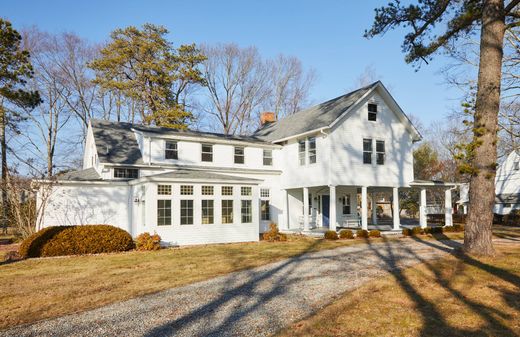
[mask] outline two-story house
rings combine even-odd
[[[52,194],[47,200],[41,223],[43,227],[53,225],[110,224],[123,228],[134,236],[143,232],[158,233],[165,242],[182,245],[187,244],[256,241],[273,221],[283,230],[300,229],[307,231],[315,227],[335,229],[355,223],[366,229],[369,221],[368,206],[378,192],[385,191],[393,195],[393,229],[399,230],[398,189],[425,184],[413,181],[413,160],[412,145],[422,137],[380,81],[276,121],[272,113],[262,114],[263,126],[251,136],[231,136],[213,133],[175,130],[164,128],[96,120],[91,120],[86,140],[83,169],[63,175],[52,186]],[[376,207],[372,207],[371,223],[377,222]]]

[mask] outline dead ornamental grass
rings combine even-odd
[[[459,256],[451,256],[445,259],[425,262],[419,266],[400,271],[393,272],[392,276],[372,281],[359,289],[345,295],[313,316],[295,324],[280,333],[279,336],[514,336],[520,335],[520,245],[502,245],[497,247],[499,254],[496,259]]]

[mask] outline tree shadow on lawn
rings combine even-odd
[[[433,263],[423,258],[407,247],[403,247],[404,252],[413,256],[420,262],[434,275],[435,281],[431,286],[440,287],[477,315],[485,324],[478,331],[460,328],[451,325],[439,309],[438,304],[430,301],[418,291],[404,273],[405,269],[395,264],[399,257],[395,253],[391,245],[385,242],[386,254],[383,254],[368,241],[368,244],[376,255],[387,264],[394,278],[401,288],[416,304],[416,309],[420,314],[423,320],[423,325],[419,336],[437,336],[441,335],[452,336],[518,336],[518,331],[514,331],[509,327],[500,322],[495,316],[505,319],[516,319],[505,312],[485,305],[469,298],[451,285],[450,279],[444,276],[441,269]],[[482,262],[462,252],[460,243],[450,240],[447,236],[443,238],[438,236],[442,243],[452,248],[444,247],[438,243],[421,239],[417,237],[412,238],[417,242],[429,247],[447,252],[466,264],[477,268],[513,285],[518,289],[520,285],[520,277],[508,271]],[[519,310],[520,292],[501,289],[496,289],[511,309]]]

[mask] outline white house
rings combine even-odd
[[[516,209],[520,209],[520,156],[516,151],[512,151],[502,163],[498,166],[495,179],[495,198],[494,213],[496,214],[505,215]],[[463,184],[460,189],[460,199],[457,203],[466,215],[469,202],[469,184]]]
[[[374,193],[384,191],[392,194],[394,206],[398,204],[398,188],[420,187],[425,193],[421,200],[421,225],[426,227],[426,187],[434,186],[432,182],[414,182],[412,145],[422,137],[380,81],[275,122],[272,113],[263,114],[264,125],[252,136],[234,136],[94,120],[89,125],[85,148],[83,169],[63,175],[54,183],[43,214],[42,225],[110,224],[123,228],[134,236],[143,232],[158,233],[165,242],[176,245],[252,241],[259,240],[259,234],[267,229],[270,222],[276,222],[283,231],[300,230],[306,232],[317,227],[335,230],[340,227],[358,225],[366,229],[369,223],[368,206]],[[400,230],[399,214],[396,210],[393,215],[393,229]],[[377,223],[376,207],[372,207],[371,223]],[[445,212],[451,218],[451,198]]]

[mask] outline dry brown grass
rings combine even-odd
[[[364,243],[360,240],[339,240],[334,242],[303,237],[291,237],[288,242],[266,242],[200,246],[166,249],[148,252],[138,252],[54,258],[30,259],[0,266],[0,328],[2,328],[88,309],[150,293],[207,279],[235,271],[254,267],[308,252]]]
[[[391,276],[373,281],[353,292],[345,295],[313,316],[292,326],[280,333],[280,336],[516,336],[520,335],[520,245],[498,245],[499,255],[495,258],[477,258],[465,256],[451,256],[445,259],[426,262],[416,267],[394,272]]]

